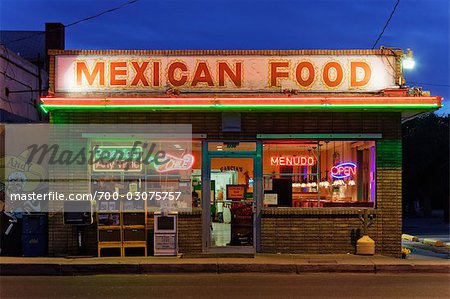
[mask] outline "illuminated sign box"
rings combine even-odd
[[[74,93],[97,92],[120,93],[125,92],[166,92],[168,86],[183,92],[208,92],[212,90],[219,92],[227,91],[246,92],[272,92],[279,89],[314,92],[375,92],[388,88],[397,88],[391,65],[395,65],[395,57],[391,55],[227,55],[106,55],[56,55],[55,92],[69,92]]]
[[[245,191],[246,185],[229,185],[227,184],[226,186],[227,200],[243,200],[245,197]]]
[[[46,113],[54,109],[172,109],[209,109],[239,110],[248,108],[277,110],[296,109],[413,109],[433,109],[441,107],[442,97],[421,96],[411,97],[399,84],[402,75],[398,58],[403,54],[400,50],[369,50],[174,50],[50,50],[51,66],[55,73],[51,75],[49,96],[41,98],[41,109]],[[397,96],[384,96],[384,91],[394,91]]]

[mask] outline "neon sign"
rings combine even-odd
[[[301,155],[299,156],[272,156],[271,159],[271,165],[274,166],[310,166],[315,165],[316,161],[314,157],[312,156],[305,155]]]
[[[160,165],[154,165],[157,172],[162,173],[173,171],[182,170],[187,170],[191,169],[194,163],[194,156],[190,154],[186,154],[181,157],[177,157],[170,154],[166,154],[165,156],[168,160],[167,162]]]
[[[142,147],[126,146],[96,146],[93,150],[95,154],[95,162],[92,167],[93,172],[114,172],[119,171],[138,172],[142,171],[142,166],[141,159],[143,150]]]
[[[341,179],[356,175],[356,169],[357,167],[355,163],[349,162],[346,162],[335,165],[331,170],[331,176],[336,179]]]

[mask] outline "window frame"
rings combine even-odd
[[[324,147],[323,142],[340,142],[338,141],[345,142],[368,141],[374,142],[374,152],[371,156],[373,155],[374,163],[373,179],[368,182],[368,192],[367,201],[363,200],[362,202],[372,203],[370,208],[377,208],[377,182],[378,178],[377,169],[377,140],[382,138],[381,134],[259,134],[258,137],[262,142],[263,145],[268,144],[283,144],[292,143],[290,144],[309,142],[316,142],[317,146],[317,150],[316,154],[318,167],[316,173],[268,173],[264,172],[265,151],[262,152],[262,162],[263,196],[264,196],[266,189],[264,188],[266,175],[276,175],[283,177],[300,175],[307,176],[315,176],[317,185],[317,208],[328,208],[332,209],[341,208],[362,208],[359,206],[346,206],[347,202],[341,207],[323,207],[320,202],[321,198],[321,188],[319,183],[322,179],[321,158],[322,158],[321,147]],[[372,180],[374,189],[372,199],[371,192]],[[309,209],[312,207],[301,207],[293,206],[290,208],[305,208]],[[327,138],[310,138],[315,136],[322,137],[329,137]],[[334,188],[331,184],[329,188]],[[308,137],[308,139],[303,139],[304,137]],[[369,178],[370,176],[370,168],[369,170]],[[369,161],[373,159],[371,157]],[[371,163],[369,162],[369,168]],[[355,202],[358,202],[357,198]]]

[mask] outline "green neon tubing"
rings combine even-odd
[[[300,105],[259,105],[255,106],[245,105],[157,105],[102,105],[85,105],[81,106],[77,105],[50,105],[42,104],[41,107],[47,114],[48,110],[57,109],[69,109],[82,110],[91,109],[95,110],[122,109],[184,109],[188,108],[201,109],[252,109],[256,110],[261,108],[264,109],[278,109],[301,108],[314,108],[331,109],[354,108],[428,108],[438,108],[436,104],[396,104],[392,105],[380,104],[365,104],[359,105],[347,104],[325,105]]]

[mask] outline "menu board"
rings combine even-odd
[[[264,205],[268,205],[267,206],[271,205],[273,206],[278,204],[278,194],[276,193],[268,193],[264,194]]]
[[[227,191],[227,200],[240,200],[244,199],[244,197],[245,189],[246,185],[226,185]]]

